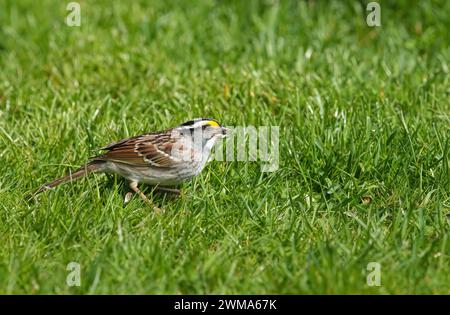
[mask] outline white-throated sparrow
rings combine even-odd
[[[126,178],[130,184],[130,188],[135,192],[145,201],[151,204],[147,197],[139,190],[138,183],[144,183],[164,186],[178,184],[192,178],[200,173],[204,167],[210,155],[213,146],[217,140],[224,137],[229,133],[229,129],[223,127],[215,119],[199,118],[184,123],[176,127],[162,131],[145,134],[121,140],[110,144],[102,148],[106,153],[92,158],[82,167],[76,171],[44,185],[37,190],[36,194],[55,187],[63,183],[72,181],[93,172],[114,173]]]

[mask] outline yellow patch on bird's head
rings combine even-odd
[[[209,126],[212,127],[221,127],[220,123],[214,119],[208,118],[198,118],[185,122],[178,127],[191,129],[196,128]]]
[[[214,127],[220,127],[220,126],[217,121],[211,120],[210,120],[206,122],[206,126],[207,125]]]

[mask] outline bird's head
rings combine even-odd
[[[217,120],[209,118],[198,118],[186,122],[178,126],[177,129],[181,131],[189,131],[194,134],[196,131],[200,131],[204,139],[207,140],[214,138],[221,138],[225,137],[230,134],[230,129],[223,127]]]
[[[193,141],[194,145],[201,145],[203,149],[210,150],[218,139],[221,139],[231,134],[231,130],[222,126],[217,120],[208,118],[198,118],[186,122],[178,126],[174,129],[185,137],[187,137]]]

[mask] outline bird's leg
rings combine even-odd
[[[142,199],[148,204],[152,207],[153,207],[156,213],[162,212],[161,211],[161,209],[155,206],[145,195],[138,187],[138,183],[135,181],[131,181],[129,185],[131,189],[139,195],[141,199]]]
[[[179,195],[181,194],[181,190],[179,189],[177,189],[169,188],[156,186],[158,187],[154,188],[158,191],[169,193],[173,193],[174,194]]]

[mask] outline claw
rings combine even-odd
[[[131,200],[133,196],[133,192],[129,192],[125,195],[124,200],[124,205],[127,205]]]

